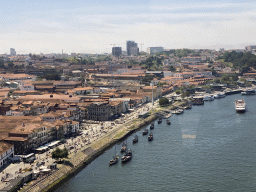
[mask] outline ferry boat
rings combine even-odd
[[[122,163],[125,163],[131,160],[132,158],[132,153],[131,149],[128,149],[126,153],[121,159]]]
[[[153,133],[150,133],[148,137],[148,141],[152,141],[153,139]]]
[[[246,112],[246,105],[244,100],[242,99],[238,100],[236,100],[235,103],[235,109],[236,111],[241,113]]]
[[[136,134],[133,139],[133,143],[137,143],[138,141],[138,136]]]
[[[154,123],[151,123],[150,128],[150,129],[154,129]]]

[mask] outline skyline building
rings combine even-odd
[[[131,48],[133,47],[137,47],[138,49],[137,43],[134,42],[136,41],[128,41],[126,42],[127,54],[128,56],[132,55],[131,52]]]
[[[164,48],[162,47],[148,47],[147,49],[147,53],[151,55],[152,54],[158,53],[159,52],[163,52],[164,50]]]
[[[10,48],[10,54],[11,56],[15,56],[16,54],[16,52],[14,48]]]
[[[112,55],[116,57],[118,57],[122,55],[122,47],[112,47]]]

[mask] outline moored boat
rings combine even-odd
[[[133,143],[137,143],[138,141],[138,136],[136,134],[133,139]]]
[[[162,123],[162,118],[159,118],[158,120],[158,124]]]
[[[122,163],[125,163],[131,160],[132,158],[132,153],[131,149],[128,149],[126,153],[121,159]]]
[[[150,129],[154,129],[154,123],[151,123],[150,128]]]
[[[121,148],[121,153],[125,152],[127,148],[127,146],[125,142],[123,142],[123,144]]]
[[[149,129],[145,128],[142,134],[144,135],[148,134],[148,130]]]
[[[117,163],[119,158],[119,157],[120,156],[116,155],[112,157],[114,158],[110,160],[109,165],[113,165]]]
[[[171,122],[168,120],[166,121],[167,125],[171,125]]]
[[[153,133],[150,133],[148,137],[148,141],[152,141],[153,139]]]
[[[235,110],[240,113],[246,112],[246,105],[244,100],[242,99],[238,100],[236,100],[235,103]]]
[[[240,93],[243,95],[255,95],[255,90],[253,89],[247,89],[245,90],[244,90]]]

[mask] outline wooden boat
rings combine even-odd
[[[150,128],[150,129],[154,129],[154,123],[151,123]]]
[[[110,160],[109,165],[113,165],[117,163],[119,158],[119,157],[120,156],[116,155],[112,157],[114,158]]]
[[[131,149],[128,149],[126,153],[121,159],[122,163],[125,163],[131,160],[132,158],[132,153]]]
[[[148,130],[149,129],[145,128],[142,134],[144,135],[148,134]]]
[[[153,139],[153,133],[150,133],[148,137],[148,141],[152,141]]]
[[[160,117],[158,120],[158,124],[162,123],[162,119]]]
[[[118,162],[119,156],[120,155],[116,154],[116,145],[115,148],[115,156],[114,154],[113,159],[110,160],[109,164],[110,166],[116,164]]]
[[[127,148],[127,145],[124,141],[123,144],[121,148],[121,153],[125,152]]]
[[[138,141],[138,136],[136,134],[133,139],[133,143],[137,143]]]
[[[167,125],[171,125],[171,122],[168,120],[166,121]]]

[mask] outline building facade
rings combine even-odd
[[[116,57],[118,57],[122,55],[122,47],[112,47],[112,55]]]
[[[130,56],[131,56],[131,48],[134,47],[139,47],[136,45],[138,44],[133,41],[128,41],[126,42],[127,48],[127,55]]]

